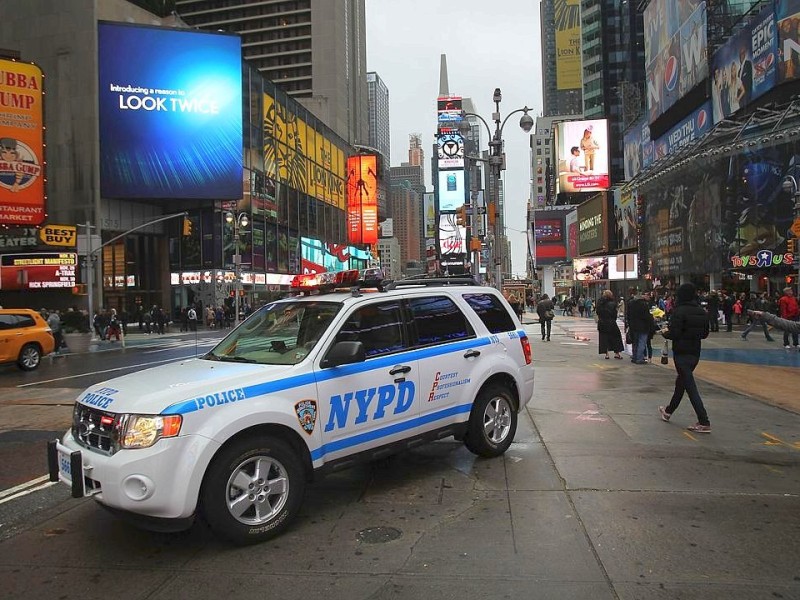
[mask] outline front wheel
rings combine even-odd
[[[24,346],[20,352],[17,363],[20,369],[27,371],[35,370],[39,365],[41,361],[41,351],[37,345],[32,343],[29,343]]]
[[[508,449],[514,438],[518,421],[518,415],[515,409],[511,393],[500,385],[491,384],[480,391],[473,405],[464,444],[472,452],[477,455],[488,458],[500,456]]]
[[[287,443],[279,439],[267,439],[248,437],[233,443],[222,450],[209,467],[201,494],[201,507],[203,515],[211,528],[216,534],[238,544],[253,544],[275,537],[286,529],[299,509],[305,489],[305,473],[300,459]]]

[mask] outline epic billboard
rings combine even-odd
[[[569,121],[558,123],[556,130],[556,144],[559,176],[557,193],[590,192],[604,191],[610,187],[609,166],[609,150],[607,124],[605,119],[584,121]]]
[[[763,10],[739,32],[715,53],[712,62],[712,101],[714,122],[716,123],[745,107],[752,101],[770,90],[775,84],[777,65],[776,55],[778,46],[773,8],[769,6]]]
[[[43,74],[37,65],[7,60],[0,60],[0,224],[19,226],[40,225],[45,219],[44,159],[43,118]]]
[[[131,198],[237,199],[243,196],[241,38],[232,35],[101,22],[98,26],[100,157],[101,194],[106,197]]]
[[[707,17],[705,0],[653,0],[644,11],[647,106],[651,123],[708,76],[707,43]]]

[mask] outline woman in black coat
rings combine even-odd
[[[599,353],[605,355],[605,359],[609,359],[609,351],[613,351],[615,359],[622,359],[621,353],[624,348],[621,333],[617,323],[617,303],[611,290],[604,290],[596,306],[595,311],[598,319],[597,324],[599,335]]]

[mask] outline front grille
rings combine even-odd
[[[116,415],[77,403],[76,402],[73,414],[72,434],[74,438],[83,445],[110,455],[116,451]]]

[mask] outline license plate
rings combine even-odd
[[[70,455],[69,454],[59,450],[58,454],[59,464],[59,472],[68,482],[72,482],[72,476]]]

